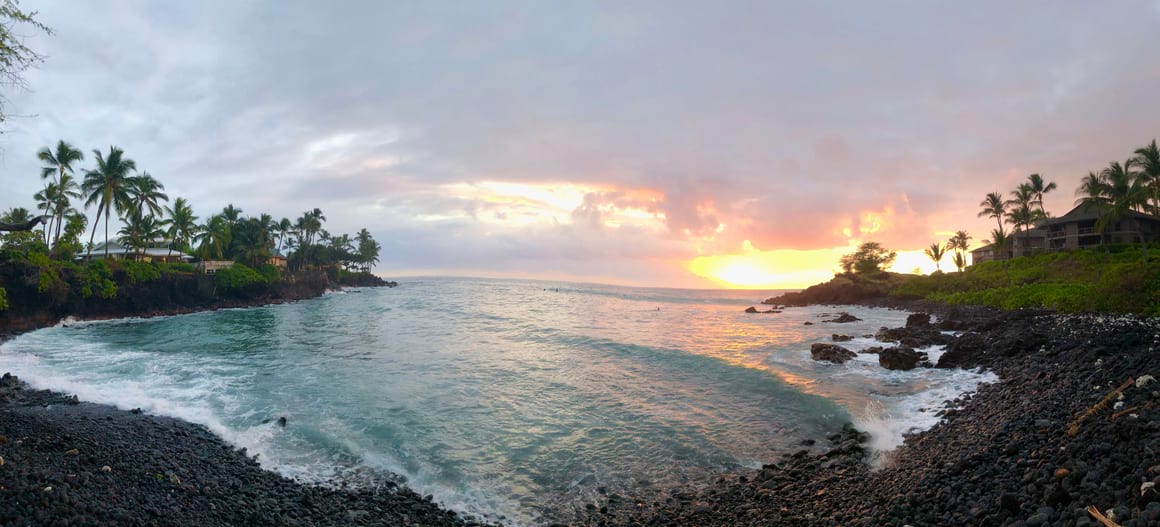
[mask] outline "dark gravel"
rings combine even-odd
[[[369,489],[339,489],[301,484],[261,468],[254,459],[224,443],[204,427],[179,420],[82,402],[57,393],[29,389],[14,377],[6,374],[0,384],[0,524],[21,526],[150,525],[421,525],[444,526],[478,525],[389,480]]]
[[[1160,495],[1150,486],[1160,483],[1160,383],[1150,382],[1144,375],[1160,376],[1160,320],[1112,315],[1055,315],[1042,312],[1000,312],[984,309],[944,309],[940,309],[939,327],[968,331],[955,341],[962,344],[944,367],[986,366],[999,374],[1002,382],[982,387],[976,395],[950,403],[943,422],[926,432],[912,436],[877,469],[870,465],[858,431],[847,430],[766,465],[762,470],[722,475],[715,484],[670,489],[597,503],[576,523],[594,525],[990,526],[1099,525],[1084,509],[1090,505],[1112,513],[1120,526],[1160,526]],[[1142,379],[1081,422],[1074,437],[1067,433],[1070,424],[1129,378]]]

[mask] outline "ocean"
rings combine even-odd
[[[907,312],[854,306],[789,308],[778,314],[744,314],[775,291],[679,290],[536,281],[453,278],[408,278],[396,288],[351,289],[296,303],[156,318],[67,323],[25,334],[0,345],[0,366],[35,386],[75,394],[84,400],[182,418],[202,425],[258,458],[263,466],[300,480],[333,485],[376,485],[394,473],[418,492],[462,513],[528,525],[564,517],[606,493],[706,482],[722,471],[755,468],[851,422],[872,433],[874,450],[885,453],[901,443],[904,434],[933,426],[944,403],[997,378],[991,373],[954,370],[888,371],[878,366],[876,355],[862,355],[842,366],[810,360],[810,343],[829,342],[833,332],[856,336],[842,345],[854,351],[878,344],[868,337],[881,326],[903,326]],[[843,325],[822,322],[841,310],[864,320]],[[930,347],[932,361],[942,351]]]

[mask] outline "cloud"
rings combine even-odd
[[[115,144],[165,183],[170,195],[188,197],[202,217],[232,202],[249,212],[294,217],[317,205],[326,212],[332,233],[368,228],[378,237],[396,240],[383,268],[572,270],[580,275],[649,277],[643,269],[665,267],[677,280],[686,273],[676,259],[741,252],[746,241],[759,250],[829,250],[870,234],[900,248],[920,249],[941,232],[962,228],[988,233],[991,223],[974,215],[985,192],[1009,189],[1034,171],[1060,184],[1047,207],[1064,212],[1081,177],[1154,137],[1160,70],[1140,66],[1160,45],[1155,4],[1041,6],[1028,4],[851,4],[839,11],[812,4],[743,1],[711,6],[696,2],[412,3],[349,2],[333,8],[312,2],[157,4],[130,1],[97,6],[59,1],[37,6],[57,36],[29,39],[49,60],[28,78],[34,92],[10,94],[13,111],[36,116],[10,121],[3,139],[6,191],[0,207],[26,206],[39,187],[35,150],[63,138],[88,150]],[[568,193],[567,204],[512,190]],[[1108,39],[1106,26],[1128,37]]]

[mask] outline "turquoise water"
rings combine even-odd
[[[758,466],[807,438],[817,438],[852,420],[873,431],[880,449],[897,445],[903,431],[931,426],[938,403],[991,378],[982,373],[937,371],[889,372],[879,368],[870,355],[840,366],[810,361],[808,347],[835,332],[861,335],[904,323],[906,312],[842,307],[865,321],[834,326],[819,321],[835,308],[800,308],[766,316],[742,313],[771,292],[672,290],[507,280],[416,279],[392,288],[350,290],[292,304],[160,318],[68,324],[23,335],[0,347],[0,365],[36,386],[75,393],[83,399],[180,417],[202,424],[284,474],[311,482],[379,482],[387,472],[403,476],[412,487],[461,512],[534,524],[584,506],[602,486],[612,491],[699,481],[721,470]],[[265,421],[287,415],[286,429]],[[860,337],[847,346],[856,349],[873,343]]]

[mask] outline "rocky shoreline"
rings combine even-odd
[[[1128,316],[1054,314],[1042,311],[1003,312],[988,308],[954,307],[889,299],[870,304],[933,313],[932,327],[921,317],[912,317],[912,327],[882,333],[897,340],[935,338],[938,330],[958,332],[935,367],[986,368],[998,374],[1001,382],[982,386],[976,394],[947,402],[943,423],[912,437],[880,462],[873,462],[864,433],[850,429],[803,443],[800,450],[771,460],[760,470],[723,473],[715,481],[676,488],[642,490],[636,495],[608,495],[568,522],[577,525],[973,525],[982,526],[1099,525],[1087,507],[1123,526],[1160,525],[1160,411],[1160,354],[1160,321]],[[300,484],[260,468],[255,460],[229,446],[200,425],[91,404],[54,392],[32,390],[8,375],[0,385],[0,525],[476,525],[483,519],[463,518],[404,487],[386,481],[374,488],[340,489]]]
[[[387,481],[374,488],[342,489],[302,484],[261,468],[257,460],[223,442],[204,427],[183,421],[79,401],[72,397],[49,391],[33,390],[7,373],[0,380],[0,525],[88,526],[107,525],[422,525],[443,526],[480,525],[474,520],[463,518],[403,486]]]
[[[1001,312],[985,308],[955,308],[926,304],[893,306],[936,311],[939,326],[963,332],[949,344],[939,367],[985,367],[997,373],[1002,381],[981,387],[977,394],[949,402],[941,424],[913,436],[879,463],[871,463],[864,435],[850,428],[816,444],[808,440],[798,452],[788,454],[756,471],[723,475],[714,485],[673,489],[656,494],[622,497],[600,504],[576,523],[591,525],[719,525],[986,526],[1099,525],[1089,506],[1118,526],[1160,525],[1160,447],[1160,385],[1152,377],[1160,375],[1160,321],[1128,316],[1100,315],[1060,315],[1037,311]]]

